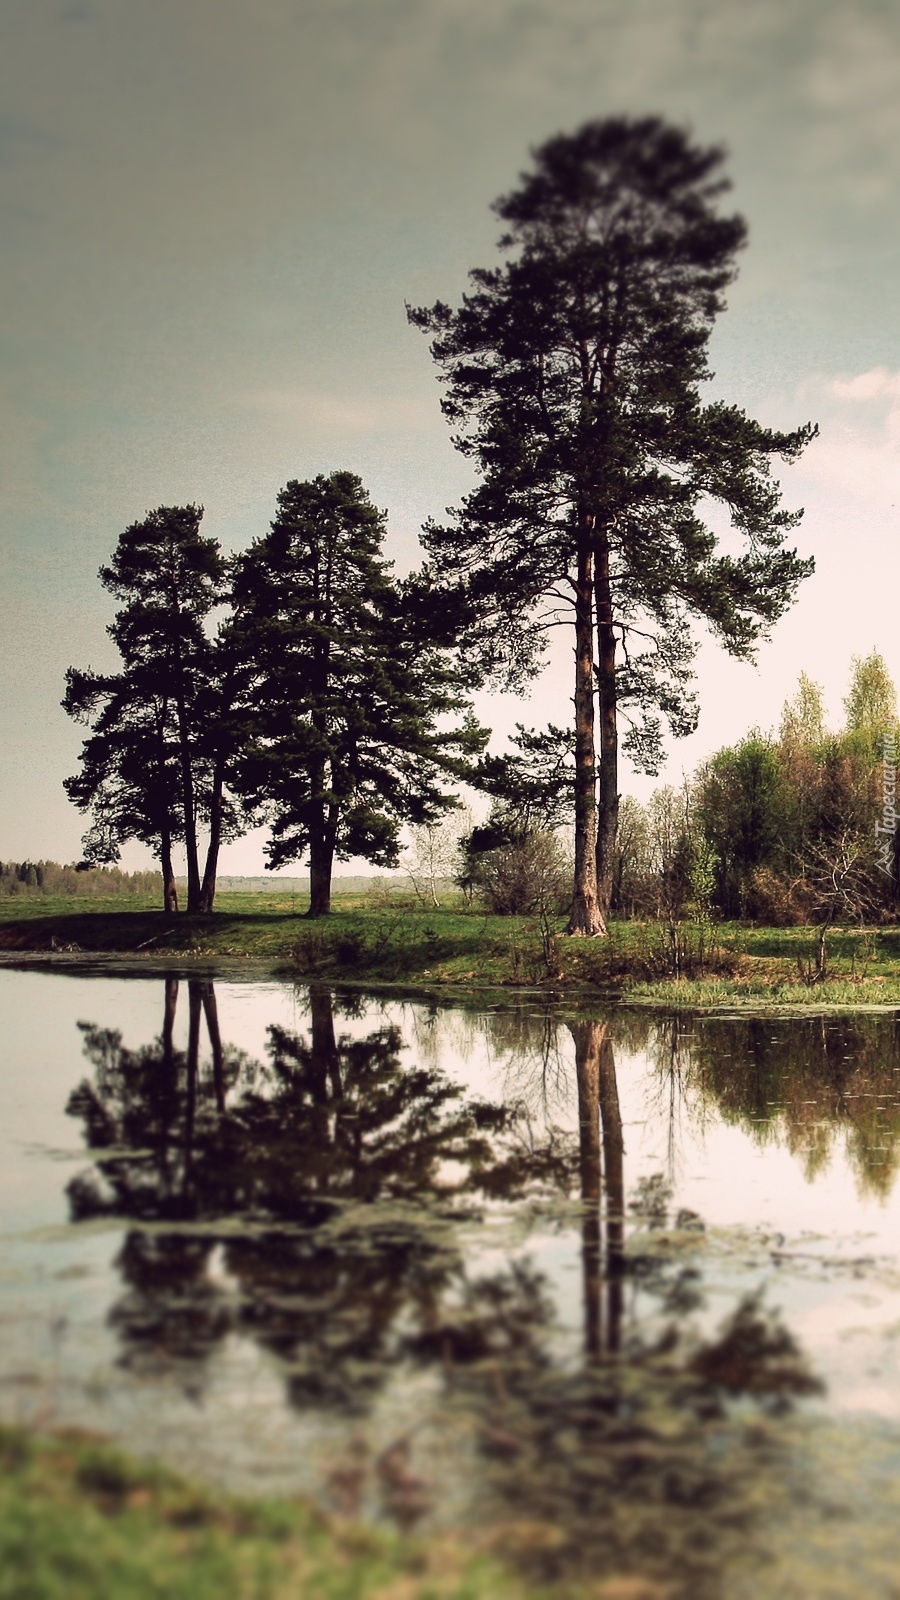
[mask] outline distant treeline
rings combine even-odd
[[[114,866],[83,868],[73,865],[62,865],[51,860],[0,863],[0,896],[82,895],[87,896],[149,896],[158,894],[159,875],[157,870],[128,873]]]
[[[36,862],[0,862],[0,897],[52,895],[68,895],[142,897],[158,895],[159,869],[128,873],[114,866],[86,867],[41,860]],[[219,879],[219,889],[232,893],[309,896],[309,876],[276,877],[259,875],[255,876],[225,876]],[[339,875],[333,880],[336,894],[364,894],[376,885],[380,890],[395,891],[409,889],[408,878],[385,876]]]
[[[253,876],[218,876],[217,886],[220,891],[230,893],[281,895],[308,895],[310,890],[310,876],[273,877],[269,874]],[[406,876],[376,875],[337,875],[332,879],[334,891],[337,896],[364,894],[376,888],[380,891],[405,891],[409,889],[409,880]]]

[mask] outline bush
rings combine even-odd
[[[505,844],[484,853],[479,862],[479,889],[490,911],[500,915],[532,915],[542,911],[552,914],[562,914],[567,911],[571,900],[571,869],[559,840],[550,832],[534,830],[517,842]]]
[[[748,918],[768,926],[789,926],[806,925],[813,920],[813,897],[808,886],[801,881],[791,880],[769,867],[757,867],[750,875],[747,886],[745,911]]]

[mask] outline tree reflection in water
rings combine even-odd
[[[900,1162],[900,1015],[724,1016],[684,1013],[663,1019],[636,1013],[621,1019],[633,1046],[651,1053],[661,1080],[674,1084],[689,1102],[693,1119],[713,1108],[724,1121],[739,1126],[760,1146],[782,1143],[798,1158],[810,1182],[826,1171],[838,1141],[842,1142],[861,1197],[887,1198],[895,1184]]]
[[[253,1061],[221,1040],[212,982],[188,980],[188,1048],[173,1043],[179,979],[168,978],[161,1036],[150,1046],[130,1051],[118,1034],[90,1024],[82,1027],[93,1074],[72,1095],[68,1111],[82,1120],[95,1167],[69,1184],[73,1219],[118,1215],[129,1223],[118,1264],[128,1290],[111,1311],[126,1365],[146,1373],[173,1363],[193,1393],[200,1386],[209,1356],[229,1334],[244,1334],[278,1359],[292,1404],[364,1418],[383,1386],[418,1366],[438,1379],[429,1429],[461,1443],[460,1471],[472,1478],[471,1509],[514,1557],[525,1554],[548,1580],[573,1571],[646,1570],[685,1582],[696,1595],[715,1578],[724,1529],[736,1523],[747,1483],[761,1464],[730,1411],[730,1398],[748,1395],[770,1407],[815,1386],[789,1333],[755,1303],[743,1301],[713,1340],[697,1329],[703,1293],[699,1267],[672,1247],[664,1185],[645,1184],[631,1204],[635,1235],[626,1246],[625,1150],[610,1022],[573,1020],[578,1134],[535,1125],[522,1099],[503,1105],[467,1097],[438,1067],[405,1063],[399,1030],[387,1024],[357,1038],[335,1026],[359,1013],[357,1001],[311,988],[307,1035],[269,1028],[266,1062]],[[563,1325],[554,1288],[519,1247],[499,1269],[494,1248],[481,1256],[474,1222],[512,1215],[539,1231],[580,1239],[583,1321],[580,1355]],[[409,1490],[408,1437],[371,1465],[388,1483],[388,1505],[408,1521],[430,1502]],[[535,1018],[535,1060],[562,1059],[545,1012]],[[201,1070],[202,1024],[209,1040],[209,1066]]]
[[[567,1570],[644,1571],[675,1585],[671,1593],[718,1593],[723,1562],[747,1527],[755,1485],[774,1466],[774,1449],[732,1402],[751,1400],[771,1416],[818,1387],[788,1329],[754,1298],[741,1299],[714,1337],[704,1336],[695,1314],[705,1307],[701,1270],[685,1247],[700,1220],[682,1212],[670,1228],[669,1190],[661,1175],[638,1185],[630,1209],[636,1228],[626,1250],[625,1146],[610,1022],[580,1020],[569,1025],[575,1046],[578,1124],[584,1361],[507,1362],[490,1404],[488,1374],[472,1371],[468,1382],[482,1393],[482,1449],[487,1469],[479,1489],[499,1522],[509,1517],[510,1549],[524,1535],[541,1576],[551,1581]]]
[[[585,1353],[594,1362],[604,1353],[612,1355],[620,1351],[623,1299],[625,1194],[624,1189],[624,1140],[613,1048],[608,1024],[580,1021],[569,1025],[575,1044],[579,1131],[579,1150],[582,1214],[582,1250],[584,1285]],[[605,1204],[605,1264],[602,1237],[601,1210]]]
[[[171,1041],[178,980],[167,980],[163,1035],[154,1046],[130,1052],[115,1033],[86,1026],[84,1047],[96,1071],[72,1096],[68,1110],[84,1120],[88,1144],[100,1157],[91,1175],[75,1179],[68,1190],[74,1219],[115,1215],[157,1226],[128,1233],[119,1264],[132,1293],[113,1310],[129,1363],[198,1356],[233,1329],[248,1332],[285,1361],[292,1399],[358,1411],[406,1352],[440,1340],[441,1307],[452,1287],[466,1300],[465,1268],[453,1230],[476,1215],[476,1201],[515,1199],[547,1183],[568,1184],[569,1157],[516,1139],[516,1110],[469,1099],[438,1069],[405,1066],[398,1031],[387,1025],[362,1038],[336,1037],[332,996],[311,990],[309,1040],[272,1027],[266,1065],[249,1061],[219,1041],[211,985],[190,980],[188,1052],[176,1052]],[[507,1321],[528,1327],[538,1313],[534,1289],[518,1279],[504,1290]],[[213,1049],[213,1076],[199,1073],[200,1014],[205,1014]],[[470,1315],[467,1335],[472,1344],[501,1337],[497,1329],[479,1331]],[[524,1293],[528,1315],[512,1307]]]

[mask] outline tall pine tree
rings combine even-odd
[[[794,460],[815,430],[775,433],[724,403],[702,404],[698,387],[708,378],[707,344],[746,231],[740,217],[719,215],[722,152],[691,146],[684,133],[655,119],[594,121],[539,148],[519,187],[494,206],[504,223],[504,265],[471,273],[472,288],[456,310],[443,303],[408,312],[413,323],[429,333],[445,387],[443,410],[458,431],[455,443],[477,466],[481,479],[449,525],[425,530],[438,580],[463,589],[477,619],[470,641],[488,668],[511,684],[537,670],[548,629],[565,618],[573,625],[575,878],[570,932],[603,933],[610,900],[618,806],[619,713],[625,703],[640,713],[628,743],[637,761],[652,770],[659,757],[659,712],[678,735],[694,726],[695,707],[688,688],[693,650],[691,619],[703,621],[734,656],[745,657],[787,606],[812,566],[783,544],[799,515],[782,510],[771,459]],[[744,548],[724,554],[705,518],[710,501],[724,509]],[[595,736],[595,702],[599,712],[599,814]]]
[[[154,847],[163,868],[165,908],[177,908],[171,845],[182,842],[187,860],[187,909],[192,912],[212,909],[219,840],[236,825],[236,812],[224,793],[225,717],[222,653],[208,632],[207,619],[225,597],[226,564],[216,540],[200,535],[201,507],[160,507],[122,533],[110,564],[100,569],[101,582],[122,604],[108,630],[123,660],[120,672],[108,675],[69,669],[64,708],[92,729],[82,749],[80,772],[64,783],[71,800],[94,817],[85,844],[92,859],[112,861],[127,838],[138,838]],[[202,883],[198,855],[198,821],[208,821],[211,839]]]
[[[358,855],[381,867],[396,864],[400,824],[433,822],[451,804],[441,780],[484,744],[484,736],[467,715],[463,676],[436,640],[434,620],[422,582],[397,586],[381,553],[386,526],[357,476],[342,470],[304,482],[291,481],[278,497],[278,510],[269,532],[238,560],[235,571],[232,648],[243,673],[240,700],[249,735],[241,770],[242,793],[266,809],[271,823],[268,859],[272,868],[309,854],[311,917],[329,912],[334,860]],[[464,718],[448,729],[447,718]]]

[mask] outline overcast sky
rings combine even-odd
[[[112,610],[95,577],[124,527],[159,503],[201,502],[205,529],[233,550],[265,530],[283,482],[343,467],[358,471],[390,520],[390,553],[403,571],[416,561],[419,525],[466,490],[469,469],[451,448],[425,340],[405,323],[404,301],[457,300],[470,267],[494,262],[497,227],[488,205],[515,182],[530,147],[595,115],[658,113],[690,126],[699,142],[722,142],[751,238],[713,344],[714,392],[781,428],[817,419],[822,436],[784,479],[788,504],[807,507],[798,546],[816,557],[818,571],[753,667],[731,663],[710,646],[701,654],[701,730],[672,751],[670,778],[754,723],[772,725],[803,667],[822,683],[837,720],[852,655],[880,648],[900,680],[896,610],[900,438],[900,6],[872,0],[386,0],[0,0],[0,273],[3,690],[0,735],[0,858],[76,858],[85,822],[65,799],[60,780],[76,766],[81,735],[59,708],[66,665],[113,664],[104,629]],[[527,706],[482,697],[479,711],[495,728],[568,717],[570,664],[563,647]],[[228,849],[223,871],[261,870],[257,838]]]

